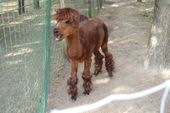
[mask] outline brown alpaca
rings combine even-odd
[[[97,19],[89,19],[85,16],[79,14],[79,12],[74,9],[70,8],[64,8],[56,11],[56,19],[57,23],[54,29],[54,35],[56,39],[57,40],[61,40],[66,37],[67,43],[67,54],[70,60],[71,66],[71,75],[67,82],[69,86],[68,92],[73,100],[76,100],[77,96],[77,86],[78,80],[77,75],[78,67],[78,63],[83,62],[84,62],[84,70],[82,76],[82,77],[84,81],[83,85],[84,89],[84,94],[88,94],[91,92],[92,88],[92,80],[91,82],[92,75],[90,72],[91,64],[92,60],[91,59],[93,53],[95,56],[95,68],[94,75],[98,75],[102,68],[103,60],[104,56],[99,52],[100,47],[105,56],[105,65],[109,76],[111,77],[113,76],[114,66],[114,61],[112,55],[108,50],[107,44],[108,42],[108,31],[106,26],[101,20]]]

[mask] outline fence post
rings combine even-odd
[[[91,19],[92,15],[92,5],[91,0],[88,0],[88,15]]]
[[[101,9],[103,5],[103,0],[99,0],[99,5]]]
[[[101,1],[97,0],[97,8],[98,12],[100,8],[100,2]]]
[[[142,2],[142,0],[137,0],[137,2]]]
[[[65,1],[64,0],[60,0],[60,7],[63,8],[65,7]]]
[[[44,61],[45,59],[44,66],[44,78],[43,89],[42,104],[41,113],[46,113],[47,102],[48,92],[48,87],[50,75],[50,70],[51,54],[51,42],[50,33],[51,29],[50,31],[51,25],[51,0],[46,0],[45,15],[45,22],[44,20],[45,24],[44,35],[43,39],[44,41],[43,40],[44,52]]]
[[[39,9],[40,7],[39,0],[34,0],[34,9]]]
[[[18,0],[18,11],[20,15],[24,13],[25,13],[25,5],[24,4],[25,0]]]

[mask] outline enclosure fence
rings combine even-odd
[[[115,94],[105,97],[105,98],[98,101],[94,103],[80,106],[66,109],[62,110],[58,110],[58,109],[51,110],[51,113],[81,113],[96,109],[101,107],[112,102],[112,101],[116,101],[131,100],[143,97],[157,92],[161,90],[165,90],[164,91],[162,98],[160,102],[160,113],[165,113],[165,105],[166,101],[170,88],[170,80],[168,80],[163,83],[159,85],[149,89],[147,89],[143,91],[138,92],[130,94]]]
[[[50,26],[51,4],[50,0],[0,0],[0,113],[45,113],[45,109],[47,97],[48,77],[49,79],[50,69]]]
[[[53,21],[51,21],[51,15],[53,15],[55,10],[62,7],[70,7],[74,8],[78,10],[83,14],[91,17],[96,15],[101,7],[101,0],[0,0],[0,113],[46,113],[46,108],[48,89],[48,85],[50,74],[51,69],[59,70],[63,65],[65,60],[63,56],[63,44],[55,41],[54,42],[51,29],[53,26]],[[53,65],[50,63],[52,58]]]

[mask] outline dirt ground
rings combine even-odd
[[[48,102],[47,112],[53,109],[63,109],[91,103],[95,102],[103,98],[112,94],[127,93],[131,93],[147,89],[161,83],[165,80],[170,78],[170,72],[167,70],[163,72],[158,74],[153,72],[154,71],[145,70],[144,64],[144,60],[146,56],[147,48],[148,41],[150,32],[152,19],[150,12],[148,16],[147,10],[148,11],[153,9],[153,1],[146,1],[143,3],[138,3],[134,0],[107,0],[104,5],[98,16],[101,19],[108,25],[110,37],[109,38],[109,50],[113,53],[116,65],[116,71],[112,79],[109,78],[106,71],[104,66],[101,73],[96,77],[94,76],[92,79],[93,85],[93,89],[90,95],[86,96],[82,94],[83,90],[82,86],[83,82],[81,76],[83,69],[83,64],[80,65],[78,74],[79,78],[78,89],[78,97],[76,101],[72,101],[67,93],[67,86],[66,82],[69,77],[70,73],[70,65],[68,61],[64,68],[58,74],[58,71],[54,70],[51,77],[49,93]],[[87,112],[85,113],[159,113],[160,100],[163,92],[159,92],[152,95],[142,98],[134,100],[129,101],[113,102],[104,106],[99,109]],[[168,101],[166,105],[166,113],[170,113],[170,101]],[[53,68],[55,69],[55,64]],[[93,67],[92,70],[93,73]]]

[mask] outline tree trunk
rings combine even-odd
[[[25,13],[25,5],[24,4],[25,0],[18,0],[18,11],[20,15],[24,13]]]
[[[150,68],[155,69],[158,71],[161,69],[165,68],[166,54],[167,50],[166,50],[168,42],[168,38],[170,38],[170,4],[170,0],[155,0],[154,18],[153,23],[151,30],[151,34],[148,46],[149,47],[148,52],[148,54],[146,62],[146,68]]]

